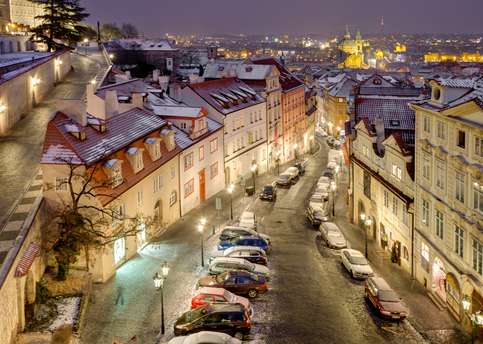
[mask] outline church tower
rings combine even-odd
[[[355,41],[357,45],[357,54],[362,57],[363,56],[362,43],[362,37],[361,37],[359,28],[358,26],[357,31],[355,38]]]

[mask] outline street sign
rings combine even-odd
[[[221,210],[221,198],[217,198],[215,199],[216,203],[216,208],[217,210]]]

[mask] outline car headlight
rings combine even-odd
[[[380,312],[385,315],[391,315],[391,312],[385,311],[381,309],[380,308]]]
[[[176,325],[177,330],[178,329],[181,329],[185,327],[187,325]]]

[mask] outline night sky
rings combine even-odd
[[[271,0],[246,0],[242,1],[226,0],[174,0],[170,1],[152,0],[81,0],[81,4],[91,16],[86,21],[95,26],[97,21],[115,23],[120,27],[125,22],[132,23],[147,36],[180,35],[206,35],[223,33],[246,34],[302,34],[306,33],[319,34],[343,34],[347,23],[353,36],[358,25],[362,35],[379,32],[381,19],[384,15],[385,33],[483,33],[483,0],[325,0]]]

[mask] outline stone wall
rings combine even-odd
[[[45,250],[41,250],[35,259],[29,271],[29,275],[22,277],[14,277],[15,270],[23,254],[31,243],[41,243],[41,232],[42,224],[45,223],[45,216],[44,204],[41,194],[36,201],[28,217],[25,221],[19,237],[16,242],[15,246],[11,250],[0,270],[0,343],[5,344],[14,343],[17,333],[23,331],[25,324],[25,303],[32,302],[35,298],[35,283],[41,279],[45,271],[47,260]],[[29,279],[30,283],[26,284]],[[28,300],[25,300],[26,295]]]

